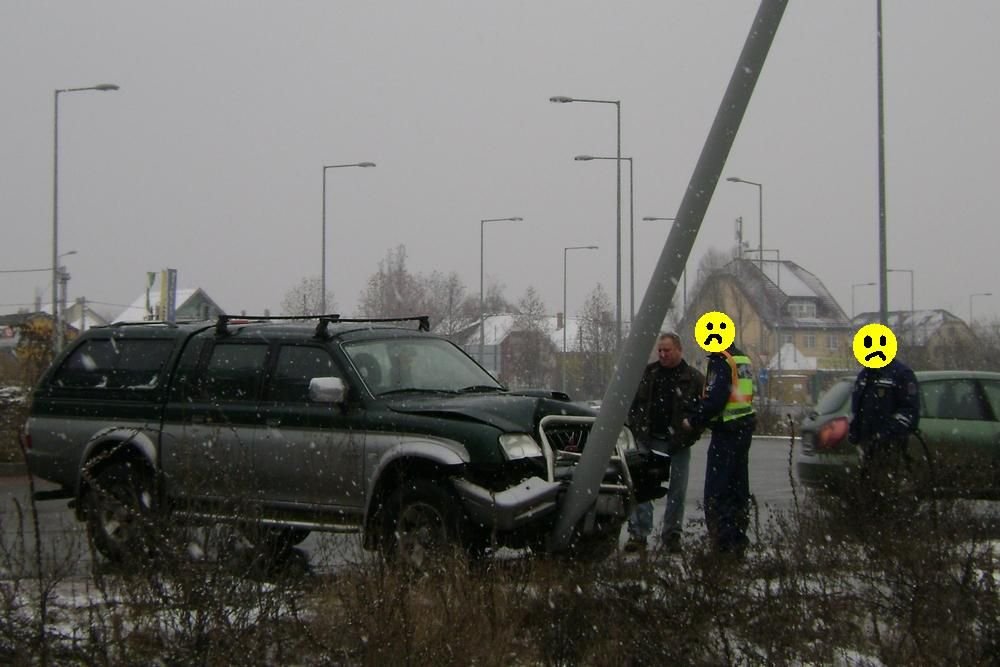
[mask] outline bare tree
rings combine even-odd
[[[549,329],[545,306],[534,287],[529,287],[518,303],[515,319],[514,344],[510,346],[510,357],[504,365],[505,382],[513,386],[526,386],[539,387],[551,385],[554,381],[556,366],[553,346],[549,338]]]
[[[424,301],[420,308],[420,314],[429,316],[437,332],[447,337],[453,336],[473,323],[478,316],[478,312],[470,312],[465,305],[467,300],[465,294],[466,288],[456,272],[446,274],[434,270],[429,276],[418,276],[417,280],[424,295]]]
[[[581,368],[580,391],[585,396],[595,397],[602,396],[613,369],[616,337],[615,326],[610,298],[602,285],[598,284],[587,300],[580,315],[579,344]]]
[[[322,305],[322,289],[320,277],[304,277],[297,285],[286,292],[280,304],[282,314],[292,316],[328,314],[335,312],[336,306],[332,292],[328,290],[326,296],[326,303]]]
[[[370,317],[401,317],[414,315],[426,302],[424,288],[416,277],[409,272],[406,266],[406,247],[401,244],[394,249],[389,250],[384,259],[380,260],[378,271],[369,278],[368,283],[359,300],[359,309],[362,315]]]

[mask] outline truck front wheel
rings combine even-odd
[[[420,570],[428,569],[443,556],[460,548],[460,512],[455,498],[440,486],[426,480],[417,479],[405,481],[391,494],[385,507],[381,528],[380,543],[386,557]]]

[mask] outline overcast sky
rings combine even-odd
[[[574,315],[599,281],[612,294],[615,283],[615,162],[573,162],[576,154],[615,155],[614,105],[549,103],[551,95],[622,101],[622,155],[634,158],[637,303],[667,234],[669,222],[641,222],[643,216],[674,217],[758,6],[756,2],[731,0],[318,1],[147,2],[0,0],[0,68],[4,91],[0,114],[0,270],[41,268],[52,265],[53,90],[111,82],[120,91],[66,93],[59,97],[59,246],[70,274],[69,299],[84,296],[114,312],[143,293],[147,271],[177,268],[180,287],[202,287],[227,312],[277,310],[284,294],[304,277],[320,275],[323,165],[373,161],[377,168],[327,171],[328,287],[342,313],[353,314],[360,293],[388,249],[403,243],[413,272],[456,271],[475,295],[480,277],[480,219],[521,215],[523,224],[487,224],[485,273],[514,301],[533,285],[553,314],[562,308],[563,247],[596,244],[601,250],[569,254],[569,312]],[[1000,4],[993,0],[886,0],[883,4],[889,267],[914,270],[917,308],[944,308],[966,320],[974,292],[976,320],[1000,316],[996,187],[1000,126],[997,122]],[[850,314],[852,284],[878,280],[876,21],[874,0],[790,2],[723,173],[763,183],[763,244],[818,275]],[[746,243],[758,246],[758,188],[722,181],[708,210],[689,265],[710,248],[732,251],[735,219],[742,215]],[[50,273],[0,273],[0,313],[50,297]],[[890,274],[890,309],[909,309],[909,274]],[[623,311],[628,305],[628,168],[624,172]],[[877,309],[877,288],[855,289],[857,311]]]

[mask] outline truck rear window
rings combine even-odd
[[[70,388],[116,389],[154,389],[160,384],[162,372],[173,348],[173,340],[117,339],[91,339],[78,346],[66,359],[54,375],[52,383],[55,387]]]

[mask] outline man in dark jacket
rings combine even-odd
[[[753,375],[749,358],[731,343],[725,350],[712,352],[708,357],[705,388],[696,410],[687,423],[688,428],[697,429],[707,426],[713,431],[708,452],[704,496],[704,507],[707,530],[717,552],[742,554],[748,543],[746,532],[749,522],[749,452],[756,423],[752,402],[753,394]]]
[[[697,398],[704,380],[700,372],[688,365],[682,356],[681,338],[675,333],[664,333],[659,336],[656,348],[658,359],[646,367],[628,416],[628,422],[641,446],[648,448],[653,456],[670,456],[670,474],[664,518],[661,534],[661,544],[672,553],[680,552],[690,457],[690,447],[698,440],[699,432],[682,430],[680,425],[687,414],[687,409]],[[626,552],[644,550],[653,525],[653,505],[649,501],[639,504],[629,519],[629,539],[626,545]]]
[[[861,464],[862,482],[881,481],[890,474],[897,480],[900,464],[908,461],[907,442],[909,434],[917,430],[919,423],[919,391],[916,377],[912,370],[895,357],[897,348],[895,336],[889,327],[876,323],[863,326],[855,336],[854,349],[856,358],[864,366],[856,378],[852,395],[852,418],[849,429],[849,441],[861,446],[862,452]]]

